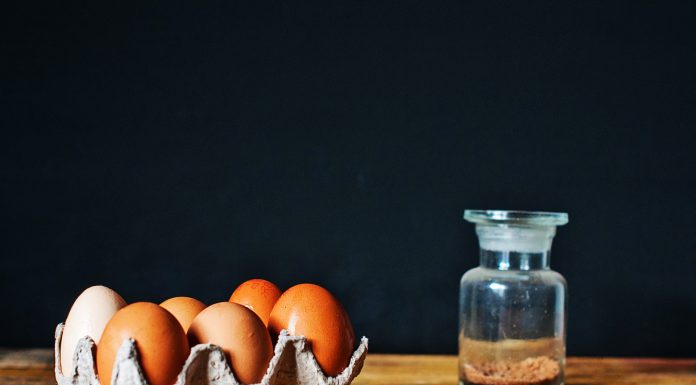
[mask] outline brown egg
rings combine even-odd
[[[186,333],[192,321],[202,310],[206,308],[206,305],[200,301],[196,299],[188,297],[174,297],[163,302],[159,305],[169,311],[179,322]]]
[[[300,336],[305,336],[310,343],[314,354],[319,365],[326,375],[335,376],[339,374],[348,366],[354,345],[354,334],[352,326],[346,311],[334,296],[324,288],[313,284],[300,284],[290,288],[283,293],[276,303],[271,313],[270,321],[268,326],[272,333],[279,334],[282,329],[287,329],[291,335]]]
[[[150,385],[171,385],[175,383],[178,374],[181,370],[189,352],[189,347],[185,333],[176,318],[165,309],[153,303],[139,302],[127,306],[121,309],[110,319],[105,328],[97,347],[97,369],[101,384],[110,384],[114,363],[118,349],[126,339],[133,338],[136,342],[136,346],[139,362],[145,377]]]
[[[265,325],[268,325],[271,311],[274,305],[282,293],[275,284],[263,279],[251,279],[239,285],[229,298],[229,302],[237,303],[245,306],[255,312],[261,318]]]
[[[191,324],[187,333],[191,346],[201,343],[211,343],[221,347],[225,353],[236,378],[243,384],[251,384],[261,382],[273,355],[273,348],[269,332],[259,317],[251,310],[239,304],[227,302],[222,302],[211,305],[198,314]]]

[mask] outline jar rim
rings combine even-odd
[[[558,212],[531,211],[515,210],[486,210],[468,209],[464,211],[463,218],[470,222],[478,224],[523,225],[532,226],[560,226],[569,222],[568,213]]]

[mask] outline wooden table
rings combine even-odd
[[[575,385],[589,384],[685,385],[696,384],[696,359],[653,359],[599,358],[577,358],[573,357],[568,359],[567,366],[566,384]],[[368,356],[364,370],[353,384],[360,385],[457,385],[457,358],[453,356],[413,355],[394,355],[372,354]],[[55,385],[53,369],[53,351],[49,349],[30,349],[20,350],[0,349],[0,385],[28,384],[47,385]]]

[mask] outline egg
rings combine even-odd
[[[354,332],[347,313],[335,297],[327,290],[317,285],[304,283],[294,286],[285,291],[278,300],[272,310],[268,327],[270,331],[276,335],[283,329],[287,329],[291,335],[300,336],[305,336],[310,344],[315,357],[319,365],[325,374],[329,376],[337,376],[348,366],[354,345]]]
[[[118,349],[127,338],[134,338],[138,357],[143,374],[150,385],[171,385],[175,383],[178,374],[182,369],[184,363],[189,354],[189,347],[187,339],[182,327],[175,317],[165,309],[153,303],[139,302],[127,306],[118,311],[106,325],[97,349],[97,369],[101,384],[111,383],[113,367]]]
[[[275,284],[263,279],[251,279],[239,285],[229,298],[229,302],[237,303],[245,306],[255,312],[261,318],[265,325],[268,325],[271,311],[274,305],[282,293]]]
[[[196,299],[188,297],[176,297],[166,300],[159,305],[169,311],[179,322],[185,332],[186,332],[196,315],[206,308],[206,305],[202,302]]]
[[[220,347],[224,352],[236,378],[243,384],[252,384],[261,382],[273,355],[273,348],[270,335],[262,321],[253,311],[239,304],[227,302],[222,302],[211,305],[197,315],[191,324],[187,333],[191,346],[201,343],[211,343]]]
[[[68,375],[73,371],[73,358],[75,349],[79,340],[85,336],[90,336],[97,344],[107,323],[114,314],[127,304],[122,297],[110,288],[103,286],[92,286],[83,291],[74,302],[65,321],[60,349],[61,355],[60,365],[63,374]]]

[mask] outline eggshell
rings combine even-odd
[[[196,299],[188,297],[174,297],[163,302],[159,305],[169,311],[179,322],[186,333],[192,321],[206,306],[204,303]]]
[[[335,297],[328,290],[313,284],[300,284],[290,288],[283,293],[276,303],[271,313],[268,327],[271,332],[277,335],[282,329],[287,329],[291,336],[305,336],[310,344],[315,357],[319,365],[326,375],[335,376],[339,374],[348,366],[354,344],[354,332],[347,313]]]
[[[239,285],[229,298],[229,302],[237,303],[245,306],[255,312],[261,318],[265,325],[268,325],[271,311],[274,305],[282,293],[275,284],[263,279],[251,279]]]
[[[180,324],[174,316],[162,307],[152,303],[138,302],[127,306],[118,311],[107,324],[97,348],[97,371],[102,385],[111,384],[113,366],[119,347],[129,338],[134,339],[140,363],[144,376],[150,385],[171,385],[175,383],[178,374],[182,369],[184,363],[189,353],[189,345],[185,334]]]
[[[92,286],[83,291],[74,302],[66,319],[61,345],[61,371],[67,376],[74,370],[73,363],[74,351],[80,338],[87,336],[98,342],[107,323],[114,314],[127,304],[122,297],[110,288],[103,286]]]
[[[191,346],[203,343],[209,343],[219,346],[223,350],[236,377],[242,384],[252,384],[261,382],[273,355],[273,348],[269,332],[261,320],[253,311],[239,304],[227,302],[222,302],[211,305],[196,316],[187,333]]]

